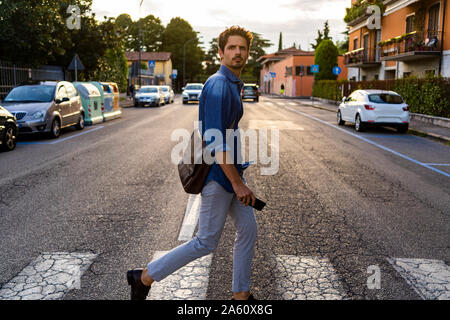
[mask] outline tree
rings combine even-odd
[[[173,69],[179,70],[176,82],[180,89],[183,79],[183,49],[185,44],[188,40],[195,39],[186,44],[186,73],[185,77],[186,81],[200,81],[203,72],[202,61],[204,61],[205,55],[203,49],[199,46],[200,42],[197,32],[193,30],[192,26],[185,20],[179,17],[171,19],[162,34],[162,51],[171,52],[171,54]]]
[[[329,28],[328,19],[324,24],[324,28],[322,33],[319,29],[318,32],[318,36],[315,40],[316,42],[315,44],[311,43],[312,48],[315,50],[317,49],[320,44],[323,40],[329,40],[333,39],[329,36],[330,29]]]
[[[94,71],[93,78],[97,81],[114,82],[118,84],[119,90],[121,93],[127,90],[128,65],[123,47],[117,47],[115,48],[111,48],[106,51],[104,56],[100,58],[98,64],[98,68]]]
[[[210,48],[206,54],[205,59],[205,66],[206,64],[205,73],[208,77],[209,76],[215,73],[219,69],[220,65],[220,58],[218,52],[218,38],[216,37],[211,40],[209,44]]]
[[[280,32],[279,41],[278,47],[278,51],[279,51],[283,50],[282,39],[282,32]]]
[[[326,40],[322,40],[315,53],[315,64],[319,64],[319,73],[315,73],[315,80],[336,80],[337,76],[333,74],[333,68],[339,64],[337,62],[339,53],[337,48],[331,40],[327,39]]]
[[[260,57],[266,54],[265,49],[272,46],[269,40],[262,38],[260,34],[252,31],[253,39],[252,44],[250,48],[249,57],[248,61],[243,71],[242,78],[249,78],[253,79],[256,83],[260,77],[260,73],[262,68],[261,64],[257,61]]]
[[[349,31],[350,29],[348,25],[346,31],[340,33],[345,35],[345,37],[343,41],[336,41],[336,45],[339,51],[339,54],[343,54],[349,51]]]

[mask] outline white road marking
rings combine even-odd
[[[205,300],[208,286],[210,267],[212,259],[212,254],[211,254],[195,260],[178,270],[161,281],[153,283],[147,300]],[[152,261],[167,253],[167,251],[156,251]]]
[[[311,299],[318,300],[338,300],[347,299],[340,281],[332,265],[327,258],[308,256],[276,255],[276,270],[275,274],[277,283],[277,290],[283,300],[307,300]]]
[[[356,138],[366,142],[400,157],[407,160],[441,174],[449,178],[450,178],[450,174],[435,168],[425,163],[423,163],[405,155],[379,144],[365,138],[356,134],[350,132],[335,125],[328,123],[328,122],[312,116],[308,114],[295,110],[289,107],[285,107],[285,108],[294,112],[302,115],[306,117],[322,123],[341,131]]]
[[[55,144],[71,139],[88,133],[104,128],[104,126],[98,126],[88,130],[86,130],[80,133],[64,138],[60,138],[54,141],[48,142],[17,142],[17,144],[44,144],[51,145]]]
[[[85,253],[70,252],[48,252],[40,254],[38,258],[33,261],[26,267],[15,277],[0,289],[0,300],[52,300],[61,299],[69,290],[81,288],[81,276],[89,267],[97,255],[89,252]]]
[[[394,268],[406,281],[423,299],[430,300],[450,300],[450,267],[442,261],[438,260],[421,259],[387,258]]]
[[[198,220],[200,210],[201,198],[201,194],[197,195],[190,195],[188,202],[188,204],[186,208],[185,215],[179,235],[178,240],[181,241],[189,241],[192,239]]]
[[[425,163],[426,165],[439,166],[450,166],[450,164],[446,164],[434,163]]]
[[[248,128],[251,129],[272,128],[276,128],[282,130],[298,130],[302,131],[305,129],[291,121],[287,121],[259,120],[249,120],[249,123]]]

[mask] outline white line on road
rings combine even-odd
[[[441,174],[449,178],[450,178],[450,174],[435,168],[430,165],[421,162],[393,150],[384,146],[374,142],[356,134],[350,132],[335,125],[328,123],[328,122],[312,116],[308,114],[298,111],[289,107],[284,107],[287,109],[299,114],[327,125],[343,132],[363,141],[364,141],[377,147],[389,152],[402,158],[429,169],[433,171]]]
[[[16,144],[46,144],[51,145],[55,144],[71,139],[88,133],[104,128],[104,126],[99,126],[93,128],[71,136],[65,138],[61,138],[57,140],[50,142],[19,142]]]
[[[332,265],[327,258],[309,256],[276,255],[276,270],[275,274],[278,294],[285,300],[342,300],[347,298],[340,281]]]
[[[450,300],[450,267],[440,260],[421,259],[387,258],[394,268],[418,294],[418,295],[427,300]]]
[[[201,198],[201,194],[197,195],[190,195],[186,209],[185,215],[179,235],[178,240],[181,241],[189,241],[192,239],[198,220],[200,208]]]
[[[426,165],[439,166],[450,166],[450,164],[446,164],[434,163],[425,163]]]
[[[84,253],[76,252],[47,252],[40,255],[26,267],[15,277],[0,289],[0,300],[52,300],[61,299],[69,290],[81,288],[81,276],[90,266],[97,255],[89,252]]]
[[[147,300],[205,300],[208,286],[210,267],[212,259],[212,254],[211,254],[195,260],[183,267],[159,282],[155,282],[153,283]],[[168,252],[166,251],[156,251],[152,261],[157,259]]]

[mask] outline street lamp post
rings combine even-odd
[[[186,45],[190,42],[198,38],[196,37],[191,39],[190,39],[185,42],[183,48],[183,85],[182,85],[184,88],[185,84],[185,62],[186,58],[185,60],[186,52]]]
[[[139,87],[141,87],[141,49],[141,8],[143,0],[141,0],[139,6],[139,19],[138,23],[139,27],[139,36],[138,34],[139,40],[139,56],[138,73],[138,79]]]

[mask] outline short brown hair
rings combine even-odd
[[[236,35],[238,35],[246,39],[249,51],[253,38],[253,36],[251,32],[241,27],[237,26],[233,26],[228,28],[219,35],[218,42],[219,47],[224,53],[225,46],[228,40],[229,36]]]

